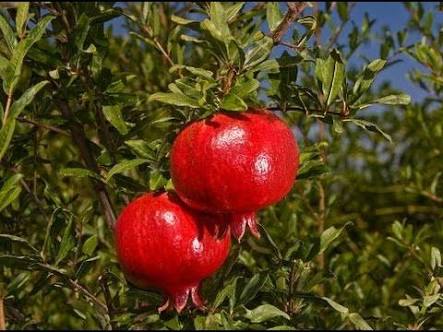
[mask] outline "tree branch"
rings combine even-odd
[[[288,107],[287,106],[286,111],[297,111],[305,113],[323,114],[322,115],[328,114],[336,116],[339,116],[343,118],[346,118],[342,113],[338,112],[327,111],[326,114],[324,111],[320,110],[309,109],[308,111],[303,110],[305,109],[294,107]],[[280,107],[268,107],[265,109],[272,111],[282,111],[282,108]]]
[[[272,38],[275,44],[279,43],[285,34],[288,30],[293,21],[295,21],[307,6],[307,2],[287,2],[288,10],[284,17],[282,21],[278,26],[272,33]]]
[[[6,323],[5,319],[4,304],[3,298],[0,294],[0,331],[6,330]]]
[[[73,114],[66,101],[58,100],[57,103],[64,117],[71,120],[69,124],[72,138],[79,150],[82,158],[87,168],[98,174],[99,174],[99,169],[96,161],[89,149],[87,145],[87,141],[83,126],[75,120]],[[96,191],[101,206],[102,212],[109,227],[112,231],[115,221],[115,214],[109,195],[105,186],[101,181],[94,180],[94,190]]]
[[[39,127],[55,132],[59,133],[66,136],[70,136],[69,133],[59,128],[53,126],[40,123],[33,120],[22,117],[17,117],[17,119],[19,122],[28,123],[33,125],[37,127]]]

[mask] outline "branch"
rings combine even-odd
[[[309,114],[310,113],[321,114],[323,115],[328,114],[336,116],[339,116],[343,118],[347,118],[342,113],[329,111],[325,112],[321,110],[317,110],[311,109],[307,110],[307,111],[301,108],[293,107],[288,107],[287,106],[286,111],[297,111]],[[280,107],[268,107],[265,109],[272,111],[282,111],[282,108]]]
[[[69,133],[59,128],[49,125],[40,123],[33,120],[22,117],[17,117],[17,119],[19,122],[28,123],[33,125],[37,127],[39,127],[55,132],[59,133],[66,136],[70,136]]]
[[[304,2],[287,2],[288,10],[282,21],[276,29],[272,33],[272,38],[275,44],[280,42],[286,32],[289,28],[292,22],[296,20],[306,7],[308,3]]]
[[[71,120],[69,124],[72,138],[79,150],[82,158],[87,168],[98,174],[99,174],[99,170],[97,162],[87,146],[87,141],[83,126],[75,120],[73,114],[66,101],[58,100],[57,103],[64,117]],[[101,181],[94,180],[94,190],[96,191],[101,206],[102,212],[109,227],[112,231],[115,221],[115,215],[109,195],[105,186]]]
[[[0,331],[2,331],[6,330],[6,323],[5,319],[4,304],[3,298],[0,294]]]
[[[6,104],[5,109],[3,120],[3,125],[5,125],[7,119],[10,111],[10,109],[12,102],[12,95],[13,93],[11,88],[7,96],[7,100]]]

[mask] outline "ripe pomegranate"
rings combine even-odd
[[[218,113],[209,118],[191,123],[180,132],[174,142],[171,151],[171,176],[176,192],[185,203],[198,210],[215,213],[228,213],[231,217],[231,232],[239,241],[242,237],[247,224],[255,236],[260,237],[257,229],[255,212],[282,199],[290,190],[295,179],[299,164],[299,152],[296,140],[290,129],[282,120],[266,109],[251,109],[245,112],[239,113]]]
[[[214,273],[223,263],[228,255],[230,247],[230,236],[228,231],[220,232],[220,223],[216,220],[218,216],[209,216],[193,210],[184,205],[175,193],[163,193],[161,194],[146,194],[132,201],[122,212],[117,221],[115,229],[115,235],[117,254],[122,269],[129,281],[140,288],[157,288],[163,290],[166,295],[166,302],[159,308],[159,312],[174,307],[179,312],[185,307],[190,295],[194,305],[200,308],[204,306],[199,293],[200,282]]]

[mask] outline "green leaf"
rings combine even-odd
[[[152,191],[156,191],[162,188],[166,185],[167,181],[167,179],[163,176],[159,170],[155,170],[150,173],[149,184],[149,189]]]
[[[213,304],[212,307],[214,309],[218,308],[223,302],[227,299],[235,298],[236,294],[236,289],[238,278],[239,277],[235,277],[220,291],[218,292]]]
[[[98,237],[95,235],[93,235],[85,241],[82,247],[82,251],[85,255],[89,256],[93,255],[92,254],[96,248],[98,243]]]
[[[320,297],[324,300],[335,310],[339,312],[344,314],[348,314],[349,313],[349,309],[326,297]]]
[[[213,25],[217,32],[213,35],[214,30],[212,27],[210,31],[214,38],[216,38],[225,43],[229,43],[230,39],[232,38],[230,30],[228,24],[228,20],[225,9],[223,3],[219,2],[210,2],[209,7],[209,11],[210,21]]]
[[[389,105],[407,105],[409,104],[411,100],[410,96],[402,93],[402,94],[393,95],[389,95],[384,97],[373,100],[372,103],[386,104]]]
[[[279,2],[267,2],[266,7],[266,16],[269,28],[271,32],[275,30],[279,25],[281,22],[283,18],[283,16],[280,10],[279,6]]]
[[[365,92],[369,90],[375,78],[377,73],[383,69],[387,61],[383,59],[375,59],[365,67],[361,74],[358,77],[353,87],[353,93],[354,103],[357,103],[363,96]]]
[[[105,181],[107,182],[116,174],[121,173],[130,169],[132,169],[142,164],[149,162],[149,160],[143,159],[134,159],[130,160],[125,160],[119,163],[112,167],[110,171],[108,173]]]
[[[58,265],[62,260],[66,258],[70,251],[74,248],[76,244],[75,239],[73,233],[73,222],[74,218],[70,216],[69,220],[68,225],[65,227],[57,256],[55,265]]]
[[[25,256],[5,255],[0,255],[0,266],[2,266],[9,267],[15,269],[32,270],[33,266],[33,264],[39,262],[33,258],[29,256]]]
[[[0,202],[0,212],[13,202],[18,198],[22,190],[21,187],[17,187],[8,192],[8,196],[6,197],[1,201]]]
[[[249,319],[252,323],[259,323],[264,322],[276,317],[282,317],[288,320],[290,320],[290,319],[289,315],[284,312],[276,307],[270,304],[265,304],[259,306],[252,310],[247,310],[246,315],[245,313],[245,318]]]
[[[320,80],[322,84],[322,91],[325,98],[326,107],[332,104],[339,93],[342,89],[345,77],[345,67],[337,50],[333,50],[325,61],[320,59],[317,60],[315,69],[317,76]]]
[[[8,148],[13,135],[15,129],[16,121],[14,118],[8,118],[6,122],[0,130],[0,161],[1,161]]]
[[[250,50],[245,54],[245,61],[244,70],[250,70],[261,63],[266,60],[269,55],[271,51],[273,46],[273,41],[271,37],[263,36],[262,40],[257,41],[257,45]]]
[[[121,135],[125,135],[129,132],[128,127],[122,116],[121,107],[118,105],[114,105],[110,106],[103,106],[102,110],[105,117],[118,131]]]
[[[193,74],[197,76],[199,76],[206,79],[210,81],[214,81],[213,74],[211,71],[206,70],[202,68],[198,68],[190,66],[180,65],[174,65],[169,70],[171,73],[176,71],[179,69],[183,68],[187,70]]]
[[[432,270],[435,270],[436,267],[440,267],[442,266],[442,262],[440,250],[438,248],[434,247],[432,247],[431,250],[431,266]]]
[[[89,177],[94,178],[98,180],[101,180],[100,176],[94,172],[88,169],[80,168],[64,168],[59,171],[59,175],[62,177]]]
[[[254,299],[259,291],[263,288],[267,281],[269,277],[266,273],[258,273],[253,276],[248,282],[243,289],[240,295],[239,299],[239,303],[244,304],[246,304]]]
[[[16,17],[16,29],[19,35],[19,36],[23,36],[26,29],[27,19],[28,21],[29,2],[23,2],[18,5]]]
[[[153,152],[148,143],[144,140],[128,140],[124,142],[127,145],[140,157],[146,159],[152,159],[153,157]]]
[[[337,9],[339,16],[342,21],[347,21],[349,18],[348,3],[344,2],[337,2]]]
[[[98,255],[84,260],[82,261],[81,262],[75,274],[75,276],[76,278],[80,278],[86,274],[94,265],[95,262],[99,260],[100,260],[100,255]]]
[[[226,18],[228,23],[232,22],[237,15],[243,7],[245,3],[246,2],[237,2],[227,8],[225,8]]]
[[[159,92],[150,96],[148,100],[149,102],[156,101],[177,106],[184,106],[194,108],[200,108],[198,101],[186,96],[182,94],[174,93],[165,93]]]
[[[8,47],[11,52],[15,47],[17,43],[17,41],[13,31],[11,27],[5,17],[1,14],[0,15],[0,29],[3,35],[3,37]]]
[[[428,307],[432,306],[433,304],[439,300],[441,295],[439,294],[435,294],[433,295],[424,296],[423,299],[423,306],[427,308]]]
[[[198,21],[186,19],[185,18],[174,15],[171,16],[171,21],[180,25],[187,25],[193,23],[198,22]]]
[[[54,16],[46,16],[38,22],[36,26],[29,32],[25,39],[22,39],[14,49],[12,55],[10,65],[12,76],[5,83],[5,87],[7,91],[13,90],[18,81],[20,75],[23,62],[26,55],[32,46],[41,39],[48,25],[54,18]]]
[[[323,253],[330,245],[333,241],[339,237],[344,229],[349,225],[352,223],[348,222],[344,226],[339,229],[338,229],[333,226],[332,226],[324,231],[321,235],[320,240],[320,249],[319,254]]]
[[[230,111],[245,111],[248,109],[248,105],[244,102],[242,98],[231,92],[226,96],[224,98],[222,102],[220,107],[225,110]]]
[[[78,50],[83,50],[84,44],[90,28],[90,20],[86,14],[84,13],[83,12],[78,20],[73,32],[74,40],[74,44]]]
[[[7,240],[18,244],[26,247],[30,249],[36,253],[38,253],[38,250],[34,247],[25,239],[24,238],[13,235],[7,234],[0,234],[0,240]]]
[[[356,329],[361,330],[373,330],[369,324],[357,313],[350,313],[348,317],[351,322],[352,322]]]
[[[0,190],[0,202],[4,199],[5,199],[8,194],[8,192],[15,188],[17,183],[23,178],[23,174],[17,173],[19,174],[15,174],[6,180]]]
[[[341,121],[346,122],[350,122],[366,130],[373,132],[379,133],[386,139],[391,143],[392,143],[392,138],[388,134],[383,131],[376,125],[375,124],[365,120],[359,119],[354,119],[356,118],[352,119],[344,119]]]
[[[241,98],[247,97],[250,94],[255,91],[260,87],[260,83],[258,80],[254,79],[249,79],[241,82],[237,81],[233,88],[232,87],[231,92]]]
[[[21,97],[12,104],[10,114],[11,117],[15,118],[20,115],[23,110],[33,101],[36,95],[45,85],[49,83],[49,81],[41,81],[24,92]]]

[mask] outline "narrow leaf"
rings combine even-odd
[[[102,110],[105,117],[118,131],[121,135],[125,135],[129,132],[128,127],[122,116],[121,107],[118,105],[114,105],[110,106],[103,106]]]
[[[130,169],[132,169],[144,163],[150,162],[148,160],[144,159],[133,159],[131,160],[125,160],[112,167],[108,174],[106,178],[106,182],[107,182],[116,174],[121,173]]]
[[[247,104],[244,102],[242,98],[231,92],[231,93],[224,97],[224,98],[221,104],[221,108],[225,110],[232,111],[246,111],[248,108]]]
[[[268,2],[266,6],[266,16],[269,28],[271,32],[275,30],[279,25],[281,22],[283,18],[282,14],[279,7],[279,2]]]
[[[16,121],[14,118],[8,118],[6,122],[0,130],[0,161],[1,161],[8,148],[13,135],[15,129]]]
[[[156,101],[177,106],[184,106],[194,108],[200,108],[200,106],[197,101],[187,96],[175,93],[164,93],[160,92],[154,94],[149,97],[148,101]]]
[[[82,168],[64,168],[59,171],[60,176],[65,177],[89,177],[94,178],[98,180],[100,180],[100,176],[94,172],[90,170]]]
[[[249,319],[252,323],[259,323],[264,322],[276,317],[282,317],[288,320],[290,320],[290,319],[289,315],[276,307],[272,305],[268,304],[264,304],[259,306],[252,310],[248,310],[245,315],[245,318]]]
[[[23,36],[26,29],[27,19],[28,21],[29,2],[23,2],[18,5],[16,17],[16,29],[19,35],[19,36]]]
[[[60,246],[57,256],[55,265],[57,265],[65,258],[66,258],[69,253],[75,246],[75,239],[73,233],[73,222],[74,218],[71,217],[67,225],[64,230],[61,243]]]
[[[390,95],[380,98],[373,100],[372,103],[386,104],[389,105],[407,105],[410,103],[411,99],[409,95],[403,94],[399,94],[395,95]]]
[[[5,17],[1,14],[0,15],[0,29],[2,33],[4,39],[8,47],[11,52],[15,47],[17,43],[16,38],[12,29]]]
[[[14,118],[15,118],[20,115],[23,110],[33,101],[36,95],[45,85],[49,83],[49,81],[42,81],[33,86],[25,91],[20,98],[13,103],[11,107],[11,112],[10,116]]]

